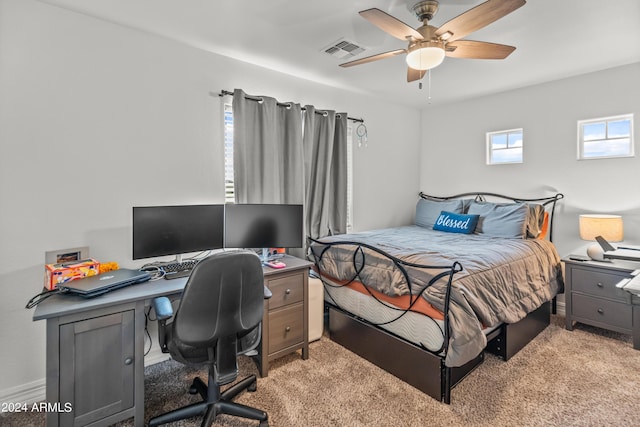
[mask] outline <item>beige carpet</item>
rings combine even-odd
[[[310,346],[310,358],[304,362],[297,353],[280,359],[274,363],[268,377],[258,379],[258,392],[241,394],[237,401],[266,410],[272,426],[527,426],[640,426],[640,351],[632,349],[630,337],[580,325],[572,333],[563,328],[564,318],[554,317],[552,325],[507,363],[489,354],[481,366],[452,391],[452,405],[442,404],[397,379],[324,337]],[[171,361],[147,367],[146,384],[146,418],[196,399],[186,393],[186,388],[196,372]],[[43,419],[31,414],[19,416],[0,418],[0,424],[15,426],[43,426]],[[255,422],[219,416],[217,426],[258,426]],[[244,357],[240,368],[245,374],[257,372],[252,362]],[[199,426],[198,419],[174,424],[178,426]],[[133,422],[124,422],[120,426],[130,426]]]

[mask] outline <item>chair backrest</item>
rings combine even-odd
[[[264,306],[264,282],[262,266],[259,258],[255,253],[247,251],[234,251],[215,254],[199,262],[192,271],[185,287],[180,304],[174,318],[173,330],[176,338],[185,344],[200,348],[214,346],[221,337],[242,336],[257,326],[262,321]]]

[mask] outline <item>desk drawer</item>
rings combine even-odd
[[[269,308],[270,310],[291,304],[303,301],[304,295],[304,275],[302,273],[267,280],[267,285],[272,293],[272,297],[268,300]]]
[[[304,335],[303,308],[303,304],[295,304],[276,311],[269,312],[269,355],[286,348],[303,342]]]
[[[628,303],[629,297],[627,292],[615,287],[618,282],[628,276],[575,268],[572,271],[572,290],[584,293],[598,297],[608,298],[617,300]]]
[[[631,305],[603,299],[596,298],[585,295],[577,294],[573,293],[571,297],[572,298],[573,316],[619,328],[632,329],[632,307]]]

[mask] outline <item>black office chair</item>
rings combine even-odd
[[[244,390],[256,391],[256,376],[252,375],[240,381],[221,394],[220,387],[236,380],[238,374],[237,355],[246,353],[256,348],[260,342],[264,299],[270,295],[264,284],[262,265],[256,253],[245,251],[217,253],[199,262],[191,272],[175,315],[172,313],[170,301],[165,296],[154,300],[159,330],[159,340],[162,351],[170,353],[173,359],[188,365],[209,365],[208,386],[199,378],[195,378],[189,390],[191,394],[199,393],[204,400],[150,419],[149,426],[155,426],[205,414],[201,426],[210,426],[219,413],[259,420],[261,427],[268,427],[268,416],[266,412],[231,401]],[[173,321],[167,324],[166,320],[173,315]]]

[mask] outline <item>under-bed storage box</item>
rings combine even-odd
[[[329,321],[330,339],[434,398],[445,403],[450,404],[450,390],[484,360],[484,353],[461,367],[451,368],[445,367],[442,358],[429,352],[425,352],[422,348],[403,340],[379,328],[374,327],[329,305]]]
[[[518,322],[513,324],[504,324],[499,327],[496,335],[492,334],[488,336],[487,351],[498,356],[507,361],[548,326],[550,324],[551,306],[551,302],[546,302],[540,307]]]

